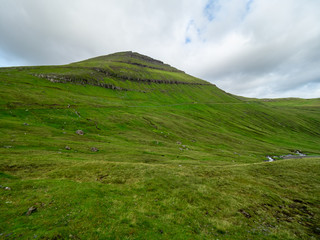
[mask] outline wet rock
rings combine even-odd
[[[92,147],[91,150],[93,152],[98,152],[100,150],[98,148],[94,147]]]
[[[300,156],[306,156],[306,154],[303,154],[300,150],[296,150],[298,151],[295,151],[295,155],[296,154]]]
[[[66,151],[67,150],[71,150],[71,149],[69,146],[65,146]]]
[[[30,207],[26,213],[27,216],[29,216],[33,213],[37,211],[37,208],[33,206],[31,207]]]
[[[84,132],[82,130],[78,130],[77,129],[76,134],[80,135],[84,135]]]
[[[272,157],[268,156],[267,155],[267,160],[268,158],[267,162],[273,162],[274,160]]]

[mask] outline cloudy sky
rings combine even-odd
[[[311,98],[320,97],[320,0],[142,0],[56,0],[52,1],[36,0],[0,0],[0,66],[64,64],[89,58],[121,51],[132,50],[163,61],[188,73],[211,82],[226,91],[239,95],[250,97],[296,97]]]

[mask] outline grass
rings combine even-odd
[[[0,69],[0,185],[11,189],[0,188],[0,238],[7,239],[228,239],[318,239],[320,232],[319,218],[320,186],[319,168],[320,124],[319,105],[317,100],[287,99],[268,101],[239,98],[224,92],[213,85],[173,84],[161,82],[167,81],[208,84],[171,67],[138,55],[127,57],[132,53],[122,53],[63,66],[54,66],[7,68]],[[297,149],[315,158],[280,160],[272,163],[264,162],[267,155],[276,156],[292,153]],[[39,74],[68,78],[67,83],[51,82]],[[107,89],[96,85],[101,82],[128,89],[130,91]],[[29,216],[25,214],[32,205],[38,210]],[[79,129],[85,131],[83,136],[74,133]],[[104,72],[95,72],[94,67],[103,68]],[[98,148],[99,152],[91,152],[92,147]],[[145,82],[146,78],[160,82]]]

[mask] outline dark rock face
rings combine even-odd
[[[140,54],[135,52],[130,51],[126,53],[130,56],[129,57],[138,59],[154,64],[161,65],[165,64],[162,61],[154,59],[145,55]]]
[[[116,57],[116,58],[121,56],[121,58],[113,61],[117,62],[121,62],[134,65],[155,69],[164,70],[172,72],[184,72],[173,67],[168,64],[166,64],[159,60],[154,59],[150,57],[136,52],[128,51],[126,52],[122,52],[109,55],[105,56],[106,57],[111,56]]]
[[[77,69],[82,69],[86,71],[91,71],[90,76],[83,76],[72,74],[45,74],[41,73],[37,74],[33,74],[33,76],[46,79],[54,83],[69,83],[81,85],[86,85],[97,86],[109,89],[121,91],[130,91],[145,92],[140,90],[134,89],[129,89],[113,85],[113,84],[104,82],[103,79],[106,76],[116,78],[121,81],[130,81],[137,82],[145,84],[172,84],[195,85],[213,85],[209,83],[190,82],[178,81],[171,79],[163,80],[165,79],[158,79],[144,78],[144,79],[130,75],[123,74],[120,72],[116,72],[112,70],[106,68],[96,67],[77,67]],[[145,56],[138,54],[136,58],[134,53],[129,53],[134,55],[132,58],[140,59],[152,64],[156,66],[168,66],[160,61]],[[140,63],[133,62],[125,62],[133,65],[137,65],[141,67],[153,68],[158,69],[157,67],[145,65]],[[171,70],[181,72],[183,71],[177,70]],[[74,67],[69,68],[74,70]],[[120,60],[116,62],[121,62]],[[160,68],[159,68],[161,70],[165,70]],[[165,71],[170,71],[166,69]]]

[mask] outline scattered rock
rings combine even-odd
[[[104,174],[106,175],[99,175],[96,179],[96,181],[101,181],[105,178],[109,176],[109,174]]]
[[[81,117],[80,113],[79,112],[75,110],[76,115],[79,117]]]
[[[7,187],[0,185],[0,189],[1,187],[2,189],[10,191],[12,189],[9,187]]]
[[[179,145],[183,144],[179,141],[175,142]]]
[[[82,130],[78,130],[77,129],[76,134],[80,135],[84,135],[84,132]]]
[[[28,126],[30,125],[27,123],[23,123],[23,125]]]
[[[37,208],[33,206],[31,207],[30,207],[26,213],[27,216],[29,216],[33,213],[37,211]]]
[[[243,214],[246,218],[251,218],[251,215],[244,210],[242,209],[240,209],[239,212]]]
[[[4,148],[8,148],[6,149],[12,148],[12,146],[4,146]]]
[[[91,150],[93,152],[98,152],[100,150],[98,148],[94,147],[92,147]]]
[[[71,150],[71,149],[69,146],[65,146],[66,151],[67,150]]]
[[[302,200],[298,199],[293,199],[293,202],[299,203],[303,204],[304,202]]]

